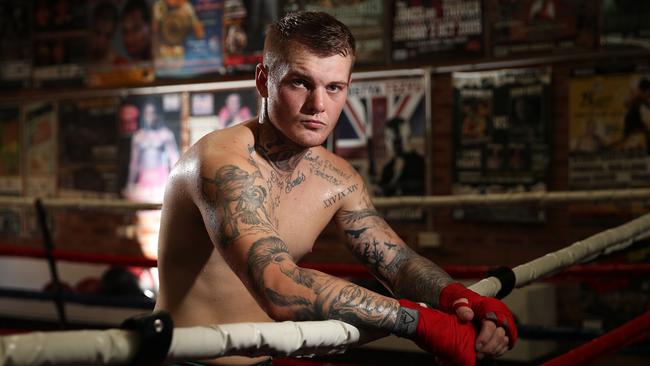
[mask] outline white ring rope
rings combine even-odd
[[[630,201],[650,201],[650,188],[635,188],[629,189],[582,191],[528,192],[479,194],[440,195],[434,196],[376,197],[372,199],[376,208],[415,207],[447,208],[454,207],[496,205],[535,204],[541,206],[548,206],[569,203],[600,203]],[[160,209],[162,205],[158,203],[143,203],[124,200],[87,198],[42,198],[41,202],[45,208],[91,208],[143,210],[151,210]],[[25,197],[0,196],[0,206],[30,207],[34,205],[35,197]]]
[[[351,325],[334,320],[309,322],[242,323],[182,328],[174,329],[172,343],[166,361],[194,360],[229,355],[254,355],[293,356],[339,352],[359,341],[361,332]],[[114,365],[127,363],[136,353],[138,340],[132,332],[114,329],[105,331],[38,332],[26,334],[0,337],[0,365],[7,366],[74,364]],[[636,240],[650,237],[650,213],[617,227],[607,230],[513,269],[516,279],[516,287],[520,287],[536,279],[574,264],[585,261],[598,255],[621,249]],[[469,287],[484,296],[492,296],[500,290],[500,284],[496,278],[490,277]]]

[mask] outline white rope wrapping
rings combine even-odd
[[[635,188],[633,189],[603,190],[584,191],[526,192],[495,194],[471,194],[428,196],[379,197],[373,198],[373,204],[378,208],[414,207],[447,208],[469,206],[532,204],[543,206],[557,205],[567,203],[598,203],[632,201],[650,201],[650,188]],[[160,203],[143,203],[124,200],[87,198],[43,198],[41,201],[46,208],[83,208],[106,209],[151,210],[162,208]],[[35,197],[22,197],[0,196],[0,206],[30,207],[34,205]]]
[[[550,253],[526,263],[513,268],[516,288],[522,287],[537,279],[562,270],[575,264],[589,261],[598,256],[623,249],[636,241],[650,237],[650,213],[617,227],[606,230],[555,252]],[[501,288],[501,282],[495,277],[488,277],[469,287],[473,290],[485,296],[495,296]]]

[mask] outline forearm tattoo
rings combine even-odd
[[[343,211],[339,214],[339,218],[346,228],[344,231],[346,235],[348,244],[357,258],[366,265],[371,273],[391,290],[395,296],[407,298],[416,301],[425,302],[437,308],[440,290],[453,281],[448,274],[432,262],[420,256],[405,245],[400,245],[395,242],[396,238],[386,223],[374,209],[361,209],[354,211]]]
[[[295,320],[311,320],[338,319],[362,327],[377,328],[390,331],[394,325],[399,307],[395,301],[377,294],[358,286],[319,272],[296,266],[285,243],[279,237],[266,237],[258,240],[252,245],[248,253],[248,269],[258,291],[265,294],[267,299],[276,306],[291,312]],[[276,270],[298,286],[292,287],[273,288],[270,284],[264,283],[265,271]]]

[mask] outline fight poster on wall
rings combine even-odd
[[[397,62],[402,61],[427,59],[431,57],[481,55],[483,51],[483,13],[481,0],[396,0],[394,4],[392,36],[392,60]]]
[[[224,0],[192,0],[182,1],[156,0],[153,5],[153,23],[154,37],[153,47],[156,73],[157,77],[189,77],[209,73],[215,73],[221,70],[223,66],[222,49],[222,25]]]
[[[86,81],[89,86],[119,86],[150,82],[154,79],[152,51],[152,11],[153,0],[89,0],[87,4],[87,43],[86,54],[87,76]]]
[[[646,49],[650,48],[650,2],[645,1],[602,0],[602,17],[603,21],[601,37],[601,46],[609,48],[642,48]]]
[[[33,83],[37,86],[81,85],[85,76],[86,46],[87,37],[86,28],[86,1],[80,0],[53,0],[49,1],[39,0],[33,3]]]
[[[181,147],[181,95],[176,93],[159,95],[131,95],[122,99],[119,104],[117,114],[119,137],[120,190],[123,196],[128,199],[141,202],[151,202],[158,203],[162,202],[165,184],[171,168],[179,158]]]
[[[377,197],[408,196],[421,196],[427,194],[426,133],[427,128],[425,88],[423,76],[394,78],[372,81],[358,80],[350,85],[347,100],[335,131],[335,152],[350,162],[364,178],[370,194]],[[389,209],[384,215],[390,219],[413,220],[423,218],[423,210],[410,209]]]
[[[356,63],[361,64],[371,64],[384,63],[386,60],[387,39],[384,35],[389,33],[390,29],[386,24],[386,12],[391,9],[386,9],[388,2],[384,1],[376,0],[342,1],[344,0],[333,1],[329,0],[302,0],[297,8],[302,10],[313,11],[322,11],[334,16],[349,27],[355,38],[356,44]],[[285,10],[297,10],[290,8],[285,3]]]
[[[50,101],[41,103],[32,103],[24,105],[24,122],[22,132],[24,155],[25,195],[32,197],[53,197],[56,193],[57,122],[56,105]]]
[[[453,178],[453,194],[472,194],[546,191],[546,180],[550,156],[550,71],[545,68],[532,68],[481,72],[453,73],[454,99],[455,154]],[[533,208],[521,207],[477,207],[457,209],[453,212],[456,218],[489,221],[534,222],[544,219],[544,212]]]
[[[576,76],[570,80],[569,115],[569,188],[574,189],[606,189],[636,187],[647,187],[650,180],[650,73],[595,73],[590,75]]]
[[[0,89],[18,89],[28,86],[31,80],[32,32],[31,20],[32,8],[32,2],[21,0],[3,0],[0,5]]]
[[[236,125],[249,119],[257,114],[257,92],[255,88],[240,88],[213,92],[211,91],[190,93],[190,106],[189,129],[190,145],[192,145],[202,137],[211,132]]]
[[[0,106],[0,195],[20,195],[22,192],[20,141],[20,107],[15,105]]]
[[[596,36],[598,28],[598,6],[591,0],[521,0],[517,1],[503,0],[488,0],[489,18],[491,41],[492,54],[497,57],[521,54],[559,52],[564,50],[591,49],[595,47],[598,41]]]
[[[281,0],[229,0],[224,3],[223,24],[223,43],[224,63],[228,71],[233,72],[254,70],[256,64],[262,62],[262,53],[265,34],[267,27],[278,19],[282,10]]]
[[[115,114],[118,102],[116,97],[66,100],[59,102],[59,133],[58,189],[60,196],[96,197],[116,198],[118,191],[118,174],[117,161],[118,137],[116,125]]]

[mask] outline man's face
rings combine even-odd
[[[266,70],[259,66],[256,74],[258,90],[263,97],[267,97],[267,103],[268,113],[271,123],[288,138],[300,146],[309,147],[321,145],[334,128],[343,107],[346,101],[352,63],[351,56],[344,57],[338,54],[330,57],[320,57],[298,47],[294,47],[284,61],[276,61],[275,70]]]
[[[149,25],[144,20],[141,13],[137,11],[134,11],[123,15],[122,22],[122,36],[125,49],[132,58],[137,59],[142,59],[147,57],[147,51],[150,46],[150,36]]]

